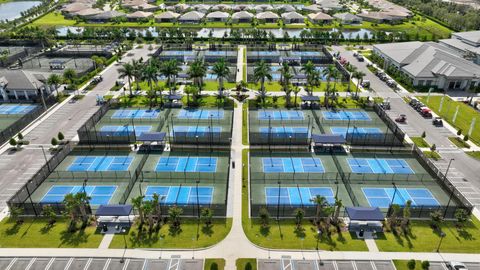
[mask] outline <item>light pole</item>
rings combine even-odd
[[[49,165],[48,160],[46,156],[46,155],[43,145],[40,145],[40,147],[42,150],[43,154],[47,167],[49,171],[50,173],[51,171],[51,169]]]
[[[125,255],[127,247],[127,243],[125,235],[126,233],[126,229],[124,228],[122,228],[121,232],[122,232],[124,243],[124,251],[120,260],[120,263],[124,263],[125,259]]]
[[[32,206],[32,208],[36,217],[38,216],[38,214],[34,205],[33,200],[32,200],[30,191],[28,187],[28,186],[32,181],[33,180],[29,180],[25,186],[27,191],[27,193],[29,197],[30,202]]]
[[[440,239],[437,247],[436,252],[439,253],[440,249],[443,239],[446,235],[444,232],[441,232],[440,235]]]

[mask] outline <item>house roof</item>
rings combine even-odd
[[[206,11],[210,10],[212,6],[203,4],[197,4],[199,5],[194,5],[193,8],[198,11]]]
[[[235,5],[231,8],[234,10],[240,11],[243,10],[247,10],[251,8],[251,5],[243,4],[239,4]]]
[[[282,14],[282,18],[287,19],[304,19],[305,17],[299,13],[294,11],[293,12],[289,12],[285,13]]]
[[[179,20],[187,20],[185,21],[194,20],[201,20],[204,16],[205,18],[205,14],[197,11],[191,11],[184,14],[179,17]]]
[[[276,13],[269,11],[265,11],[267,12],[261,12],[257,14],[256,13],[256,18],[259,19],[279,19],[279,17]]]
[[[118,17],[122,17],[125,16],[125,13],[114,10],[109,10],[111,11],[106,11],[102,13],[95,15],[90,18],[94,19],[110,19]]]
[[[318,12],[322,10],[320,6],[315,4],[307,6],[306,6],[301,9],[308,12]]]
[[[175,19],[179,17],[180,15],[180,14],[170,11],[165,11],[167,12],[163,12],[155,16],[156,19]]]
[[[87,16],[91,16],[103,13],[103,11],[99,9],[93,8],[89,8],[87,9],[81,10],[77,12],[74,13],[75,15],[83,17]]]
[[[180,10],[186,10],[190,8],[191,7],[187,4],[181,3],[177,3],[179,4],[174,5],[174,8]]]
[[[40,76],[35,76],[38,74],[35,74],[21,70],[10,70],[2,69],[0,72],[0,85],[5,84],[7,90],[35,90],[44,84],[40,78],[44,78],[43,74]]]
[[[288,4],[283,4],[285,5],[281,5],[277,7],[277,10],[280,10],[285,12],[289,12],[296,11],[296,10],[293,6]]]
[[[337,13],[332,16],[343,21],[356,21],[361,20],[361,18],[353,14],[349,13]]]
[[[127,18],[147,18],[153,16],[153,13],[151,12],[137,11],[127,15]]]
[[[475,31],[463,32],[453,33],[452,35],[459,38],[469,41],[473,43],[478,44],[480,45],[480,29],[479,31]]]
[[[85,9],[90,8],[91,6],[87,4],[83,3],[73,3],[66,5],[62,8],[62,12],[63,11],[70,13],[76,12]]]
[[[320,6],[323,10],[332,9],[340,9],[344,6],[338,2],[340,1],[332,0],[317,0],[317,5]]]
[[[264,11],[274,10],[273,9],[275,8],[271,5],[267,4],[262,4],[254,6],[254,9],[259,12]]]
[[[231,5],[223,4],[217,4],[219,5],[214,5],[212,8],[212,10],[231,10],[232,8],[232,6]]]
[[[418,41],[415,41],[411,42],[403,42],[397,43],[379,44],[373,46],[396,62],[400,64],[404,63],[404,61],[407,57],[411,55],[412,51],[413,51],[421,47],[423,43]]]
[[[240,12],[236,12],[232,14],[232,19],[250,19],[254,17],[255,16],[251,13],[246,11],[238,11]]]
[[[121,5],[127,7],[134,6],[138,6],[146,3],[146,1],[144,0],[124,0]]]
[[[334,18],[329,15],[322,12],[318,12],[316,13],[312,13],[307,15],[310,19],[315,20],[334,20],[332,19]]]
[[[462,40],[454,38],[450,39],[443,39],[438,41],[451,47],[455,48],[459,50],[465,51],[469,51],[478,54],[480,54],[480,47],[476,47],[467,43],[463,42]]]
[[[360,13],[356,15],[362,18],[366,18],[378,20],[393,20],[394,18],[390,15],[384,12],[363,12],[365,13]]]
[[[229,18],[230,16],[230,14],[226,12],[218,11],[214,11],[216,12],[212,12],[206,15],[207,18]]]

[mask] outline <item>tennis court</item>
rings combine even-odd
[[[155,171],[160,172],[216,172],[217,164],[217,157],[180,157],[170,156],[168,157],[161,157],[158,162],[156,166]]]
[[[207,134],[208,133],[219,133],[222,131],[222,127],[218,127],[200,126],[174,126],[171,135],[176,135],[173,133],[181,133],[186,135],[187,136],[195,137],[196,136],[203,136]]]
[[[438,201],[428,189],[424,188],[397,188],[395,191],[395,188],[362,188],[363,193],[371,207],[388,208],[392,202],[393,198],[393,204],[397,204],[403,207],[409,199],[411,201],[413,206],[438,206],[440,205]]]
[[[68,171],[127,171],[129,168],[133,160],[133,157],[127,156],[77,156],[72,163],[68,168]]]
[[[265,196],[267,205],[275,205],[279,204],[284,205],[311,205],[315,204],[310,200],[318,195],[325,197],[329,204],[333,204],[335,201],[334,194],[332,189],[328,187],[269,187],[265,187]]]
[[[271,157],[267,158],[262,158],[263,165],[263,169],[265,173],[301,173],[321,173],[325,172],[322,162],[319,158],[308,158],[288,157],[284,158],[276,157]]]
[[[298,111],[294,110],[295,111],[285,110],[262,110],[258,111],[258,119],[261,120],[304,120],[305,118],[304,114],[302,111]]]
[[[323,114],[323,118],[327,120],[347,120],[366,121],[370,121],[371,119],[368,113],[364,111],[323,111],[322,114]]]
[[[209,110],[199,109],[191,110],[181,109],[178,114],[176,118],[183,119],[197,119],[195,120],[203,119],[201,120],[211,119],[216,120],[225,118],[224,117],[224,111],[222,110]]]
[[[410,167],[408,163],[403,159],[391,159],[379,158],[381,159],[373,158],[347,158],[348,163],[352,172],[357,173],[394,174],[416,174]]]
[[[30,105],[14,104],[3,104],[1,105],[0,106],[0,114],[2,115],[21,114],[26,114],[33,110],[38,106],[34,105]]]
[[[120,110],[115,110],[115,111],[111,117],[113,119],[131,119],[129,118],[138,119],[142,119],[157,118],[159,115],[159,111],[157,110],[141,109],[118,109]]]
[[[380,128],[354,127],[349,127],[348,130],[348,134],[352,136],[362,136],[368,134],[377,134],[379,135],[383,134],[382,130]],[[346,137],[347,133],[347,127],[331,127],[330,129],[332,134],[339,135]]]
[[[62,202],[67,194],[74,194],[84,192],[91,198],[89,201],[91,205],[101,205],[108,204],[111,198],[115,192],[118,186],[92,186],[88,185],[84,187],[82,186],[71,186],[57,185],[53,185],[40,201],[43,203],[58,203]]]
[[[143,125],[138,126],[136,125],[135,127],[127,125],[106,125],[102,127],[101,126],[100,132],[103,132],[111,134],[114,136],[127,136],[132,132],[134,132],[137,137],[141,134],[145,132],[150,132],[152,128],[152,126],[141,126]]]
[[[279,138],[297,137],[302,136],[308,136],[309,132],[308,127],[260,127],[259,130],[261,134],[273,136]]]
[[[159,195],[161,202],[165,204],[178,204],[182,205],[191,204],[211,204],[212,202],[214,187],[208,187],[202,186],[198,187],[194,186],[148,186],[145,192],[145,200],[152,200],[154,194]]]

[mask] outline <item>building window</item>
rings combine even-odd
[[[419,80],[418,84],[419,86],[423,86],[424,84],[424,80]]]
[[[453,81],[449,83],[449,87],[447,88],[452,89],[453,89],[455,85],[455,81],[454,83]]]
[[[432,84],[432,80],[427,80],[426,82],[426,86],[430,86]]]
[[[455,88],[460,88],[461,86],[461,81],[456,81],[455,86]]]

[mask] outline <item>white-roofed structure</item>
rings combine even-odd
[[[269,11],[265,11],[267,12],[261,12],[256,14],[256,19],[261,22],[266,23],[276,23],[280,18],[276,13]]]
[[[215,11],[206,15],[207,21],[214,22],[225,22],[229,20],[230,14],[226,12],[220,11]]]
[[[287,24],[295,24],[304,23],[305,21],[305,17],[301,14],[297,12],[294,11],[292,12],[283,13],[281,17],[282,17],[284,23]]]
[[[137,11],[126,15],[128,21],[134,21],[132,22],[139,21],[147,20],[152,17],[153,17],[153,13],[151,12],[141,11]]]
[[[255,16],[251,13],[247,11],[240,11],[232,14],[232,22],[237,23],[248,23],[252,21],[254,17]]]
[[[362,19],[359,17],[353,14],[349,13],[337,13],[332,16],[340,21],[341,23],[346,24],[358,24],[362,22]]]
[[[316,13],[312,13],[307,15],[309,20],[310,21],[315,24],[327,24],[332,22],[334,18],[329,15],[322,12],[318,12]]]
[[[202,21],[202,20],[205,16],[205,14],[197,11],[191,11],[181,15],[178,19],[178,21],[182,23],[198,23]]]
[[[181,14],[170,11],[166,11],[164,12],[159,14],[155,16],[155,21],[160,23],[164,23],[169,22],[169,23],[174,22],[176,22],[180,16],[180,15]]]

